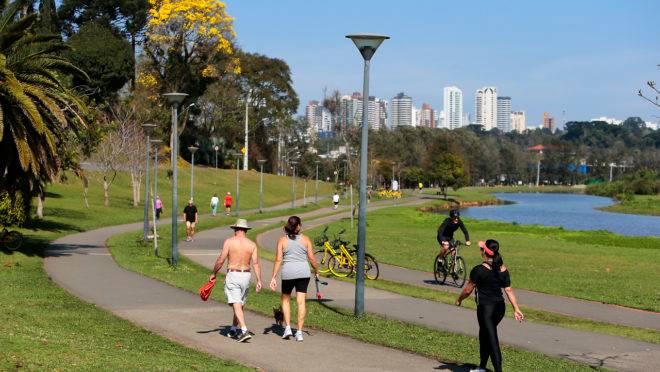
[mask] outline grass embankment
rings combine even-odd
[[[142,206],[132,207],[130,176],[120,172],[110,190],[110,206],[103,208],[103,193],[97,172],[88,172],[90,183],[88,198],[91,208],[84,208],[82,183],[70,175],[67,182],[53,184],[48,187],[43,220],[30,223],[26,228],[20,230],[27,236],[21,251],[11,253],[0,251],[0,300],[5,321],[0,322],[0,370],[11,370],[21,368],[36,370],[86,369],[123,370],[137,369],[147,370],[198,369],[205,370],[246,369],[239,366],[180,345],[136,326],[105,311],[75,298],[50,281],[43,269],[43,250],[50,241],[65,235],[101,227],[139,221],[142,217]],[[227,184],[235,188],[235,173],[228,171],[196,168],[196,193],[202,194],[222,193]],[[265,205],[276,205],[290,200],[291,178],[264,175]],[[241,209],[258,207],[259,174],[251,171],[241,173]],[[159,190],[168,214],[169,183],[165,177],[166,173],[163,169],[160,173]],[[183,170],[179,185],[180,195],[189,195],[189,184]],[[324,185],[319,188],[329,194],[331,187]],[[200,205],[200,211],[205,213],[206,200]],[[313,190],[311,181],[308,185],[308,193]],[[298,187],[302,197],[302,183]]]
[[[367,342],[401,349],[444,361],[477,364],[479,352],[478,340],[472,337],[444,332],[368,314],[361,318],[355,318],[350,311],[334,308],[315,301],[309,301],[306,325],[325,331],[343,335]],[[209,270],[183,257],[179,261],[179,266],[175,269],[168,265],[167,260],[150,255],[149,248],[136,249],[136,238],[140,233],[129,233],[112,237],[108,242],[114,258],[121,266],[146,276],[151,277],[185,290],[196,293],[200,285],[208,280]],[[592,370],[590,366],[510,347],[503,347],[504,368],[508,370],[526,371],[537,370]],[[280,304],[280,294],[266,289],[260,294],[252,294],[246,306],[251,310],[269,317],[272,316],[272,309]],[[216,290],[211,297],[220,302],[225,302],[223,292]],[[296,317],[294,309],[292,317]],[[163,236],[169,235],[164,231]]]
[[[524,313],[526,321],[529,321],[578,330],[624,337],[652,343],[660,344],[660,331],[589,320],[546,311],[539,310],[521,306]],[[385,280],[381,278],[375,281],[365,281],[366,286],[412,297],[454,305],[457,295],[456,293],[428,288],[404,283]],[[254,240],[260,234],[278,227],[278,225],[271,225],[251,230],[247,236]],[[273,261],[275,257],[272,251],[261,249],[260,258]],[[462,306],[467,308],[476,309],[476,304],[472,301],[464,301]],[[327,273],[328,278],[349,282],[354,282],[352,278],[338,278]],[[513,312],[507,311],[506,316],[513,318]],[[349,231],[348,225],[350,220],[344,220],[347,224],[344,228]],[[318,229],[312,229],[311,233],[316,233]]]
[[[601,210],[618,213],[637,214],[657,216],[660,216],[660,195],[635,195],[631,201],[621,201],[611,206],[601,208]]]
[[[538,187],[530,186],[498,186],[494,187],[469,187],[461,188],[457,190],[449,189],[447,199],[454,202],[493,202],[498,199],[492,193],[516,193],[520,192],[529,193],[581,193],[585,190],[581,188],[566,186],[542,186]],[[422,193],[430,195],[436,195],[439,189],[436,188],[432,189],[424,189]]]
[[[528,226],[499,222],[465,219],[473,242],[493,238],[500,242],[505,263],[511,268],[513,287],[655,311],[660,311],[660,284],[657,280],[657,263],[660,258],[660,237],[627,237],[601,231],[570,231],[555,227]],[[442,217],[435,214],[419,212],[415,207],[383,208],[367,215],[368,251],[376,257],[379,261],[413,269],[431,272],[433,258],[437,252],[436,231]],[[469,269],[480,261],[479,250],[475,247],[462,247],[461,254],[465,257]],[[348,226],[347,220],[331,223],[331,232]],[[309,236],[316,236],[322,228],[307,230]],[[355,237],[347,235],[348,240],[355,241]]]

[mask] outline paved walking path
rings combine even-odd
[[[48,246],[44,264],[45,270],[56,283],[80,298],[110,311],[117,315],[165,337],[225,359],[234,360],[247,365],[269,371],[324,370],[331,366],[332,370],[345,371],[365,370],[384,371],[450,369],[459,371],[469,369],[461,366],[443,364],[431,359],[393,349],[360,342],[349,338],[318,331],[312,331],[305,335],[305,342],[284,341],[275,333],[272,319],[249,312],[247,316],[249,326],[256,335],[248,344],[240,344],[218,333],[225,331],[232,317],[229,306],[214,301],[202,302],[197,295],[123,269],[117,266],[105,246],[105,241],[113,235],[125,232],[139,230],[143,224],[136,223],[99,229],[83,233],[70,235],[57,240]],[[310,212],[316,215],[328,212],[328,208]],[[217,245],[216,239],[209,248],[214,249]],[[360,355],[354,358],[342,358],[348,355]],[[181,248],[186,248],[186,243],[181,243]],[[206,240],[198,239],[193,244]]]
[[[512,319],[504,318],[500,328],[500,340],[506,344],[598,366],[620,370],[639,371],[651,370],[660,364],[660,346],[624,338],[574,330],[529,322],[519,324]],[[474,336],[478,336],[478,327],[473,310],[461,308],[431,301],[413,298],[371,288],[365,288],[366,311],[387,317],[438,329]],[[182,247],[182,254],[207,267],[212,267],[223,239],[233,234],[229,228],[223,227],[199,233],[195,241]],[[331,300],[330,305],[352,308],[354,300],[354,284],[345,282],[331,280],[331,284],[324,288],[324,297]],[[272,263],[262,259],[262,268],[265,282],[272,269]],[[253,226],[258,227],[278,221],[278,219],[270,219],[262,221],[252,222]],[[264,241],[262,234],[260,246],[272,249],[275,240]],[[302,214],[304,227],[311,227],[305,222],[310,215]]]
[[[516,294],[520,303],[528,307],[581,318],[622,325],[660,330],[660,313],[601,303],[594,301],[584,300],[520,289],[516,289]],[[450,285],[439,285],[435,280],[432,273],[415,270],[387,264],[379,263],[380,274],[379,278],[387,280],[435,289],[445,290],[459,293],[461,289]],[[281,229],[277,228],[259,235],[257,240],[260,245],[269,250],[274,250],[277,239],[281,233]],[[308,229],[335,221],[346,216],[342,215],[332,215],[306,222],[305,227]],[[432,258],[437,252],[437,247],[429,247],[429,268],[432,264]],[[462,249],[479,249],[474,245]],[[448,283],[451,283],[451,278],[448,278]],[[468,269],[472,267],[469,263]]]

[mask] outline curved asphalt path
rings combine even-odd
[[[86,301],[94,304],[149,330],[180,343],[226,359],[234,360],[259,369],[275,371],[310,370],[326,370],[330,365],[333,370],[344,371],[366,370],[384,371],[448,369],[461,371],[469,368],[455,365],[447,365],[431,359],[393,349],[360,342],[353,339],[314,330],[306,335],[303,343],[281,340],[271,318],[248,312],[247,316],[248,324],[256,336],[247,344],[240,344],[219,334],[226,331],[232,315],[229,306],[213,301],[202,302],[197,295],[123,269],[115,263],[105,245],[105,241],[115,234],[139,230],[143,223],[135,223],[99,229],[60,238],[48,246],[44,263],[45,270],[55,282],[69,292]],[[322,209],[311,213],[316,216],[329,210]],[[218,242],[217,236],[209,248],[214,249]],[[187,251],[186,243],[181,243],[182,251]],[[344,358],[349,355],[358,355],[358,357]],[[206,240],[198,239],[193,244]]]

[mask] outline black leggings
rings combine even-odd
[[[485,369],[490,356],[494,371],[498,372],[502,371],[502,359],[497,332],[497,326],[504,317],[505,309],[505,302],[499,302],[494,304],[479,304],[477,307],[477,317],[480,328],[479,332],[480,350],[480,368]]]

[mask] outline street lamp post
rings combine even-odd
[[[316,172],[315,191],[315,204],[318,204],[318,194],[319,176],[319,165],[320,161],[316,160],[318,161],[315,161],[316,167]]]
[[[171,233],[172,255],[171,261],[173,266],[176,266],[178,261],[177,220],[177,209],[178,197],[177,190],[178,184],[177,180],[178,174],[178,168],[177,164],[178,156],[178,130],[177,126],[178,118],[178,108],[188,94],[174,92],[163,94],[172,108],[172,120],[171,124],[172,142],[171,156],[172,172],[172,194]]]
[[[191,160],[191,173],[190,194],[190,199],[193,199],[194,183],[194,166],[195,154],[198,149],[198,147],[193,146],[189,146],[188,149],[190,152],[192,157]]]
[[[156,126],[155,124],[145,124],[141,124],[146,136],[146,146],[145,169],[145,196],[143,228],[143,239],[145,242],[148,238],[149,218],[148,216],[149,208],[148,209],[149,201],[149,174],[150,146],[150,136]]]
[[[236,158],[236,193],[235,191],[236,199],[236,217],[240,216],[239,202],[240,190],[240,159],[242,155],[240,152],[232,152],[232,153]]]
[[[539,186],[540,180],[540,172],[541,158],[543,153],[542,150],[539,150],[537,166],[536,186],[537,187]]]
[[[366,216],[367,194],[367,170],[369,115],[369,67],[370,61],[377,49],[384,40],[389,39],[389,36],[368,34],[366,35],[347,35],[346,37],[352,40],[358,49],[363,58],[364,62],[363,93],[363,102],[360,156],[359,201],[358,228],[358,248],[356,278],[355,299],[354,314],[361,317],[364,313],[364,271],[362,268],[364,267],[366,242]]]
[[[217,145],[214,146],[215,156],[215,167],[217,170],[218,166],[218,156],[219,146]]]
[[[162,144],[163,140],[151,140],[151,143],[154,147],[154,173],[153,186],[154,188],[152,201],[151,201],[153,221],[153,226],[154,256],[157,257],[158,255],[158,246],[157,237],[158,239],[157,230],[157,225],[156,212],[155,201],[157,197],[158,162],[158,152],[160,144]]]
[[[291,161],[289,162],[292,166],[292,194],[291,209],[295,208],[295,194],[296,172],[296,167],[297,161]]]
[[[245,151],[243,155],[243,170],[247,171],[248,169],[248,123],[249,107],[248,102],[249,104],[249,97],[250,91],[248,90],[245,100],[245,130],[244,147]]]
[[[259,209],[259,213],[263,213],[263,167],[266,160],[262,159],[257,160],[257,161],[260,166],[260,194]]]

